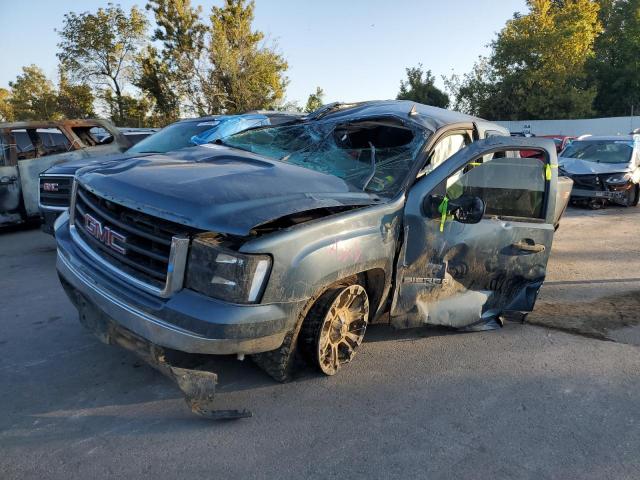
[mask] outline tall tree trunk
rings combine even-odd
[[[119,85],[116,79],[112,78],[114,85],[114,87],[118,109],[118,119],[115,126],[119,126],[123,127],[127,125],[122,125],[124,117],[124,107],[122,97],[122,93]]]

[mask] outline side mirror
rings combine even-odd
[[[447,214],[452,215],[455,220],[461,223],[470,224],[475,224],[480,222],[484,216],[486,207],[485,203],[481,198],[470,195],[463,195],[455,199],[448,199],[447,206]],[[425,198],[423,209],[426,215],[435,218],[441,215],[440,208],[442,204],[444,197],[440,195],[432,195]]]
[[[461,223],[474,224],[479,223],[482,219],[485,213],[486,206],[484,201],[481,198],[468,195],[464,195],[456,199],[449,202],[450,208],[455,220]]]

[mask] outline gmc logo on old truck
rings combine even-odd
[[[122,245],[126,243],[126,236],[123,235],[113,230],[107,226],[103,226],[101,222],[89,214],[84,214],[85,231],[99,241],[124,256],[128,252],[124,246]]]
[[[59,184],[57,183],[52,183],[46,182],[44,183],[43,184],[43,190],[47,192],[57,192],[59,189]]]

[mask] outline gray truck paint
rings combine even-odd
[[[74,235],[66,213],[55,223],[58,248],[57,268],[64,288],[80,313],[81,322],[108,343],[122,344],[122,336],[136,338],[134,351],[155,351],[164,347],[191,353],[244,355],[278,349],[287,334],[299,326],[310,303],[332,283],[356,274],[363,275],[369,292],[371,308],[370,322],[387,322],[398,328],[434,324],[460,328],[481,328],[508,311],[530,312],[544,278],[555,227],[569,197],[559,191],[556,152],[553,141],[495,136],[472,143],[425,175],[417,176],[434,145],[447,131],[472,127],[477,135],[508,133],[487,122],[423,106],[407,108],[407,102],[380,102],[367,111],[366,105],[332,113],[348,122],[390,112],[400,117],[399,107],[410,120],[431,132],[406,182],[406,187],[392,199],[357,191],[336,177],[224,147],[197,147],[166,156],[148,157],[80,172],[76,182],[107,200],[155,216],[200,229],[230,235],[240,242],[239,252],[269,254],[273,262],[266,286],[259,304],[231,304],[184,288],[163,299],[133,286],[126,275],[102,266]],[[547,169],[541,219],[531,220],[485,216],[478,224],[465,224],[424,213],[423,204],[454,172],[488,154],[533,149],[542,151]],[[279,219],[307,211],[317,212],[303,221],[287,227],[277,227]],[[194,411],[191,394],[181,387]],[[173,269],[183,273],[184,263]],[[505,157],[504,163],[518,161]],[[212,389],[205,396],[212,399]]]
[[[384,280],[376,302],[377,314],[382,313],[393,284],[397,287],[392,323],[398,327],[429,323],[436,323],[461,327],[478,321],[485,304],[501,309],[530,310],[543,277],[553,234],[557,172],[553,173],[549,188],[545,220],[539,223],[522,223],[489,218],[476,225],[465,225],[458,229],[455,224],[438,240],[432,232],[424,235],[425,226],[438,224],[432,218],[426,221],[418,208],[422,198],[455,169],[484,152],[516,148],[544,148],[553,166],[557,163],[552,141],[495,137],[473,144],[445,162],[442,166],[416,183],[406,198],[404,193],[396,199],[338,214],[289,228],[245,242],[240,251],[244,252],[269,253],[273,258],[273,266],[261,304],[266,305],[295,305],[299,307],[332,282],[359,272],[378,272]],[[475,282],[459,285],[455,291],[439,291],[438,298],[476,299],[476,315],[460,320],[429,315],[407,322],[406,318],[412,316],[408,306],[415,306],[433,294],[433,285],[412,282],[410,288],[402,288],[404,278],[429,278],[424,270],[428,264],[418,262],[430,247],[430,241],[440,249],[447,245],[449,251],[463,251],[462,258],[473,258],[476,266],[483,257],[497,261],[489,273],[506,278],[501,283],[502,290]],[[545,247],[543,252],[531,255],[508,250],[512,244],[529,237]],[[242,333],[246,335],[256,323],[255,306],[236,305],[238,322],[249,328]],[[190,293],[183,290],[167,301],[164,305],[177,305],[188,310]],[[72,257],[75,246],[60,231],[59,248]],[[282,327],[292,328],[297,319],[294,310],[290,316]],[[227,321],[217,315],[212,315],[212,332],[215,326]],[[181,315],[177,312],[167,316],[166,322],[175,322]],[[401,259],[397,278],[393,278],[396,258]],[[94,173],[83,175],[80,181],[92,182]],[[473,280],[487,273],[486,269],[474,271]],[[216,349],[205,350],[195,349],[204,353],[216,353]],[[264,217],[273,217],[266,205]],[[101,288],[108,288],[107,282],[97,282]],[[211,299],[202,299],[210,304],[221,303]],[[276,334],[277,330],[270,331],[261,327],[260,331]],[[145,334],[144,330],[129,326],[138,333]],[[130,202],[141,210],[147,206]],[[518,282],[512,282],[509,276],[517,277]],[[398,257],[395,253],[402,247],[403,251]]]

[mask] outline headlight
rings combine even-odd
[[[620,174],[615,174],[610,176],[606,179],[606,183],[609,184],[625,184],[630,181],[631,177],[632,176],[628,173],[618,173]]]
[[[259,301],[263,292],[271,267],[271,257],[267,255],[245,254],[221,247],[219,241],[214,235],[205,235],[196,236],[191,245],[187,268],[186,281],[185,287],[215,298],[235,303],[255,303]]]

